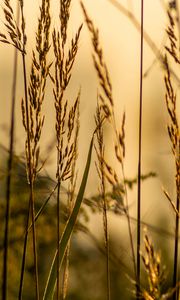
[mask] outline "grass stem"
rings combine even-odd
[[[174,294],[173,296],[173,300],[177,300],[179,299],[179,295],[178,278],[178,261],[179,243],[179,218],[180,204],[180,174],[178,174],[180,170],[180,139],[179,137],[178,146],[178,152],[179,150],[178,157],[177,169],[176,188],[176,210],[178,213],[176,213],[175,227],[175,231],[174,248],[174,259],[173,278],[173,287],[176,289]],[[179,169],[178,167],[179,164]]]
[[[35,274],[36,297],[36,300],[39,300],[39,287],[38,272],[37,251],[36,239],[35,218],[34,197],[34,186],[33,181],[32,160],[31,148],[30,131],[29,113],[28,96],[27,80],[26,63],[26,58],[25,60],[26,50],[25,52],[26,41],[24,17],[23,5],[23,1],[20,2],[21,6],[21,17],[22,21],[23,41],[22,62],[23,66],[24,90],[25,94],[25,104],[26,122],[27,130],[26,128],[27,138],[27,158],[28,172],[28,176],[30,192],[30,197],[29,199],[30,203],[29,208],[31,212],[32,226],[33,251],[34,262]],[[27,222],[28,224],[26,231],[28,231],[29,222]],[[26,251],[27,247],[25,249],[25,254],[26,256]]]
[[[57,300],[59,300],[60,294],[60,274],[59,270],[60,260],[60,251],[59,247],[60,239],[60,188],[61,184],[60,179],[58,179],[57,194]]]
[[[177,198],[176,199],[176,209],[178,213],[176,214],[175,229],[175,236],[174,255],[174,262],[173,281],[173,287],[177,289],[176,290],[173,296],[173,300],[178,300],[179,296],[179,286],[177,286],[178,282],[178,261],[179,243],[178,245],[179,238],[178,240],[179,232],[179,214],[178,214],[180,211],[180,175],[178,175],[179,172],[178,165],[180,169],[180,136],[178,141],[179,145],[178,150],[178,159],[177,157],[178,163],[176,164],[177,168],[176,189]],[[179,3],[177,0],[174,2],[176,2],[177,20],[178,24],[179,50],[179,54],[180,52],[180,8]]]
[[[9,156],[7,166],[7,173],[6,194],[6,202],[5,221],[4,240],[3,245],[4,243],[3,264],[2,286],[2,299],[6,300],[7,299],[7,295],[8,273],[8,248],[9,232],[10,210],[11,187],[12,177],[13,156],[14,148],[14,140],[15,118],[15,114],[16,92],[17,75],[18,59],[18,51],[15,47],[14,56],[13,76],[12,91],[12,97],[11,118],[10,136],[9,149]],[[17,24],[19,24],[19,8],[17,4],[17,14],[16,21],[17,19]]]
[[[141,167],[142,161],[141,163],[142,149],[142,116],[143,96],[143,30],[144,24],[143,26],[144,20],[144,2],[145,1],[141,0],[141,25],[140,46],[140,97],[139,110],[140,108],[139,115],[139,137],[138,166],[138,181],[137,210],[137,294],[136,296],[138,300],[140,293],[140,266],[141,268],[140,259],[140,253],[141,233]]]
[[[23,249],[22,260],[21,267],[20,282],[19,289],[18,300],[22,300],[23,287],[24,277],[25,268],[26,258],[26,253],[28,237],[28,230],[26,230],[25,233]],[[30,202],[29,200],[29,205],[27,214],[26,229],[30,228],[29,227],[30,211]]]

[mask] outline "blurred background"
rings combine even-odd
[[[167,275],[169,279],[171,273],[170,264],[173,259],[172,245],[174,225],[174,213],[163,193],[162,186],[174,197],[175,193],[174,165],[166,128],[168,122],[164,97],[164,72],[160,63],[155,55],[156,47],[162,54],[164,53],[163,45],[166,41],[165,29],[167,25],[166,2],[146,0],[144,10],[144,29],[156,46],[153,50],[145,40],[144,43],[143,119],[142,164],[142,173],[147,174],[151,172],[156,173],[156,177],[145,180],[142,185],[142,221],[147,223],[147,228],[155,243],[156,247],[161,249],[163,261],[168,266]],[[127,179],[137,178],[138,138],[139,99],[140,57],[140,34],[130,18],[125,15],[122,10],[117,7],[110,0],[83,0],[84,4],[95,25],[99,30],[101,44],[112,82],[117,124],[121,126],[122,114],[126,112],[125,136],[126,149],[125,168],[125,175]],[[67,96],[70,100],[75,98],[80,87],[81,89],[80,112],[80,128],[78,166],[78,183],[80,182],[87,154],[90,139],[95,127],[94,116],[97,102],[98,80],[94,68],[92,58],[92,47],[89,33],[84,23],[80,40],[79,48]],[[78,232],[73,240],[72,253],[72,267],[70,267],[70,290],[69,299],[104,299],[103,286],[105,279],[105,268],[103,255],[96,243],[90,235]],[[112,261],[111,272],[113,296],[115,300],[122,291],[125,282],[127,287],[125,292],[129,295],[126,299],[131,299],[131,281],[126,275],[131,276],[131,255],[129,249],[129,242],[126,218],[110,212],[108,216],[110,232],[110,246],[116,255],[115,262]],[[0,97],[1,101],[0,118],[0,126],[1,156],[0,169],[4,171],[5,165],[2,160],[6,155],[9,142],[12,78],[12,72],[14,49],[7,45],[0,44]],[[56,154],[55,147],[49,152],[49,148],[55,140],[54,121],[55,117],[51,83],[48,81],[48,88],[44,105],[45,123],[42,134],[41,155],[48,158],[45,168],[46,172],[51,179],[55,179],[56,169]],[[21,58],[19,56],[15,125],[15,152],[17,156],[24,157],[25,134],[21,119],[21,100],[23,96],[23,84]],[[27,62],[30,67],[35,38],[34,33],[36,29],[40,0],[25,1],[26,28],[28,39],[28,47]],[[88,224],[88,230],[93,233],[101,250],[103,243],[103,230],[102,215],[98,213],[92,213],[90,209],[86,208],[89,219]],[[84,21],[79,1],[72,0],[69,27],[69,42],[79,26]],[[133,231],[135,240],[136,218],[137,188],[135,184],[132,190],[128,190],[128,198]],[[95,174],[95,166],[93,161],[85,196],[90,198],[98,194],[98,178]],[[140,1],[130,0],[118,0],[121,6],[132,13],[135,19],[140,23]],[[106,128],[107,160],[113,165],[112,131]],[[52,14],[52,25],[58,26],[58,0],[51,0]],[[48,189],[51,184],[48,180],[43,185],[44,193],[48,193]],[[0,9],[0,27],[3,32],[3,13]],[[95,275],[91,271],[98,266],[99,271]],[[21,176],[25,176],[25,167],[22,165]],[[18,199],[18,192],[16,188],[14,197]],[[178,86],[175,81],[175,90],[179,93]],[[119,262],[119,269],[115,268],[117,261]],[[16,8],[16,0],[11,2]],[[97,290],[94,286],[95,281],[97,285]],[[27,299],[34,299],[27,295]],[[0,196],[3,198],[3,189]],[[48,234],[53,235],[53,230]],[[19,184],[22,188],[22,180]]]

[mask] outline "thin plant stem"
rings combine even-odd
[[[39,296],[38,269],[37,257],[37,253],[36,248],[37,250],[36,242],[36,238],[35,219],[34,197],[34,186],[32,178],[31,159],[30,140],[30,129],[28,129],[29,125],[29,122],[27,122],[27,133],[28,139],[27,137],[28,147],[29,161],[30,165],[29,169],[30,189],[30,198],[29,200],[31,204],[30,208],[31,212],[32,226],[33,246],[34,264],[35,268],[35,272],[36,290],[36,299],[39,300]],[[23,63],[24,82],[25,86],[25,103],[26,107],[27,119],[27,121],[29,116],[28,109],[27,88],[26,71],[26,67],[25,56],[24,51],[22,55]]]
[[[134,266],[134,272],[136,278],[136,265],[132,233],[129,215],[128,206],[127,192],[124,171],[123,164],[123,160],[125,156],[124,134],[121,135],[117,130],[115,118],[114,108],[112,92],[112,87],[106,65],[103,61],[102,56],[102,50],[99,44],[98,30],[95,29],[93,23],[89,18],[87,14],[86,9],[81,1],[81,4],[85,17],[88,28],[92,35],[93,48],[94,48],[93,58],[94,64],[100,80],[101,86],[107,100],[108,105],[106,105],[102,95],[100,97],[102,104],[99,105],[103,110],[106,106],[105,116],[111,120],[114,132],[116,137],[117,143],[114,148],[120,153],[118,154],[116,153],[117,160],[121,164],[123,176],[123,181],[125,189],[126,204],[127,206],[126,212],[128,223],[128,228],[130,237],[130,241]],[[110,180],[110,184],[117,184],[118,176],[114,173],[112,180]],[[122,126],[124,127],[125,118],[125,114],[124,114]],[[100,157],[103,158],[103,151],[100,151]],[[99,126],[103,123],[99,122],[98,123],[97,129],[99,129]],[[121,136],[121,142],[119,142],[119,136]],[[99,144],[102,144],[101,140]],[[113,174],[110,172],[110,176]],[[124,130],[122,127],[122,132]],[[102,175],[99,177],[103,177]],[[108,180],[109,182],[109,177]]]
[[[176,214],[175,235],[174,254],[174,261],[173,278],[173,287],[176,288],[175,293],[173,295],[173,300],[178,300],[179,298],[179,287],[177,287],[178,279],[178,249],[179,249],[178,245],[179,239],[178,240],[179,232],[179,216],[180,215]],[[180,188],[179,186],[177,193],[176,208],[179,213],[180,203]]]
[[[18,56],[18,50],[19,49],[15,48],[14,55],[13,77],[12,90],[12,97],[11,118],[10,136],[9,149],[9,156],[8,160],[7,169],[8,174],[7,175],[6,196],[6,202],[5,221],[4,240],[4,244],[3,265],[2,286],[2,299],[6,300],[7,299],[7,295],[8,273],[8,250],[9,232],[10,210],[11,187],[12,177],[13,154],[14,150],[14,141],[15,119],[15,110],[16,96],[17,78]],[[17,24],[19,24],[19,7],[17,3],[17,14],[16,21],[17,19]]]
[[[176,213],[175,227],[175,231],[174,248],[174,259],[173,278],[173,286],[175,289],[175,291],[173,295],[173,300],[177,300],[179,299],[179,295],[178,276],[178,261],[179,243],[179,220],[180,202],[180,174],[178,174],[180,170],[180,167],[178,168],[177,166],[176,191],[176,195],[177,193],[176,200],[176,211],[179,213]],[[178,163],[175,164],[180,166],[180,139],[180,138],[179,136],[178,147]]]
[[[108,220],[107,209],[108,211],[106,195],[105,173],[105,152],[104,137],[104,133],[103,126],[104,116],[101,115],[101,110],[99,102],[97,105],[97,109],[95,118],[96,124],[96,130],[97,142],[98,148],[95,148],[96,150],[97,155],[98,159],[98,165],[96,164],[97,169],[100,180],[100,191],[102,198],[103,221],[104,237],[105,244],[106,262],[106,273],[107,295],[106,299],[109,300],[111,299],[111,295],[110,268],[110,258],[109,235]]]
[[[179,221],[180,203],[180,175],[177,174],[176,189],[177,193],[176,204],[176,209],[178,213],[179,214],[176,214],[175,234],[175,239],[174,258],[174,263],[173,282],[173,287],[177,289],[176,290],[173,296],[173,300],[178,300],[179,294],[179,285],[177,288],[178,278],[178,263],[179,241],[178,237],[179,235]],[[177,19],[178,25],[179,43],[179,54],[180,52],[180,9],[179,2],[176,0]],[[180,136],[179,139],[179,148],[178,164],[180,167]]]
[[[24,275],[25,269],[26,257],[26,253],[28,238],[28,230],[25,231],[24,242],[23,249],[22,260],[21,267],[20,282],[18,298],[18,300],[22,300],[23,287]],[[30,228],[29,227],[30,211],[30,202],[29,200],[29,205],[27,215],[26,225],[26,229]]]
[[[32,228],[33,249],[34,264],[35,272],[35,278],[36,296],[36,300],[39,300],[39,288],[38,271],[37,250],[36,239],[35,218],[34,197],[34,187],[32,169],[32,159],[31,150],[30,133],[29,114],[28,95],[27,82],[26,61],[25,57],[26,53],[25,49],[26,39],[25,33],[23,27],[23,49],[22,53],[23,73],[24,82],[25,102],[26,113],[27,139],[27,146],[28,158],[27,156],[28,164],[28,176],[30,191],[30,196],[29,200],[30,202],[29,209],[31,210]],[[21,6],[21,13],[22,23],[25,27],[24,22],[23,1],[20,2]],[[26,241],[25,255],[26,255],[27,243]],[[28,231],[28,227],[27,225],[26,231]],[[29,222],[26,223],[29,225]]]
[[[141,26],[140,47],[140,97],[139,110],[140,108],[139,115],[139,141],[138,162],[138,181],[137,202],[137,288],[136,292],[137,292],[136,297],[138,300],[140,293],[140,266],[141,268],[140,259],[140,253],[141,233],[141,167],[142,161],[141,163],[142,141],[142,116],[143,96],[143,31],[144,25],[143,27],[144,19],[144,0],[141,0]]]
[[[60,252],[59,248],[60,238],[60,189],[61,183],[59,177],[58,179],[57,196],[57,300],[59,300],[60,292],[60,274],[59,270],[60,258]]]
[[[27,219],[26,228],[28,228],[25,233],[24,240],[23,254],[22,259],[21,273],[20,282],[19,293],[18,300],[22,300],[23,283],[23,279],[25,267],[26,251],[28,236],[29,231],[32,229],[32,222],[29,226],[30,212],[30,207],[28,208]],[[51,197],[54,193],[57,187],[57,185],[56,185],[44,203],[36,215],[34,221],[36,222],[40,215],[43,211],[45,208]],[[29,204],[30,206],[30,202],[29,200]]]
[[[176,9],[177,19],[178,28],[179,40],[179,46],[178,44],[179,50],[179,54],[180,52],[180,12],[179,1],[177,0],[175,0]]]
[[[105,240],[106,256],[106,269],[107,291],[107,299],[110,300],[111,298],[111,292],[110,275],[110,255],[109,238],[108,222],[107,209],[106,201],[107,200],[103,199],[103,212],[104,218],[105,234]]]
[[[132,254],[132,258],[134,269],[134,275],[136,279],[137,274],[136,265],[135,252],[134,248],[133,237],[131,225],[131,221],[129,211],[128,199],[127,190],[127,186],[125,180],[124,164],[122,164],[122,171],[124,186],[125,192],[126,208],[125,212],[127,219],[129,235],[131,248]]]
[[[102,194],[103,210],[103,214],[104,232],[105,241],[106,257],[106,271],[107,289],[107,299],[109,300],[111,299],[111,295],[110,288],[111,290],[110,283],[110,259],[109,234],[108,221],[107,210],[107,206],[105,192],[105,184],[104,167],[104,163],[102,159],[101,166],[101,172],[102,172],[101,176]],[[104,154],[103,145],[101,147],[101,145],[99,146],[100,150],[100,156],[101,154],[103,159],[104,158]]]
[[[175,178],[176,186],[176,204],[173,203],[170,198],[170,203],[172,203],[174,207],[176,215],[175,216],[175,223],[174,244],[174,249],[173,272],[173,290],[174,288],[173,300],[179,300],[179,294],[178,271],[178,257],[179,247],[178,243],[179,241],[178,237],[179,233],[179,220],[180,198],[180,140],[179,127],[176,109],[176,95],[173,88],[171,80],[169,66],[166,54],[165,56],[166,66],[166,74],[165,78],[166,94],[165,96],[167,109],[170,119],[170,122],[167,127],[169,136],[172,146],[172,151],[175,162],[176,170]],[[170,24],[167,31],[168,36],[170,43],[170,48],[166,46],[165,48],[170,55],[172,56],[176,63],[180,64],[179,56],[180,38],[180,31],[179,8],[178,1],[174,1],[173,4],[176,5],[172,8],[176,10],[177,29],[179,34],[179,42],[178,40],[175,34],[174,28],[175,24],[170,9],[167,11],[169,19]],[[177,40],[179,43],[177,45]],[[178,49],[177,51],[174,49]]]
[[[111,295],[110,288],[111,290],[110,281],[110,259],[109,234],[108,221],[107,210],[107,206],[105,192],[105,185],[104,166],[104,162],[102,159],[101,166],[101,173],[102,171],[101,177],[102,193],[103,211],[104,230],[105,241],[106,257],[106,271],[107,289],[107,299],[109,300],[111,299]],[[103,160],[104,158],[104,154],[103,145],[99,145],[100,151],[100,155],[102,155]],[[102,134],[103,136],[103,133]]]
[[[134,270],[134,275],[136,278],[137,274],[136,265],[135,252],[134,248],[133,237],[131,225],[131,221],[129,212],[128,197],[127,190],[127,186],[125,177],[124,164],[122,160],[121,164],[122,174],[124,188],[125,194],[126,207],[125,212],[126,218],[127,216],[128,229],[130,241],[130,243],[132,254],[132,258]],[[115,120],[115,115],[113,110],[113,125],[117,140],[119,139]]]

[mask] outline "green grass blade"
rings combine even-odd
[[[85,190],[89,172],[91,162],[91,158],[93,145],[93,137],[90,144],[90,145],[86,164],[82,180],[77,197],[75,203],[74,207],[68,221],[64,231],[59,245],[60,253],[60,257],[59,259],[60,263],[59,268],[60,268],[64,257],[67,246],[75,224],[84,195]],[[56,284],[57,276],[57,249],[51,266],[51,267],[45,289],[44,293],[43,300],[52,300],[53,298],[54,293]]]

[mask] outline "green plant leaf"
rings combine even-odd
[[[93,144],[93,137],[92,139],[89,148],[89,150],[86,164],[83,176],[79,190],[75,203],[74,207],[68,221],[59,244],[59,255],[60,255],[59,260],[60,264],[59,267],[60,269],[63,260],[68,243],[68,242],[73,231],[82,201],[83,199],[86,186],[90,167]],[[57,278],[57,250],[56,250],[49,274],[44,293],[43,300],[52,300],[55,290]]]

